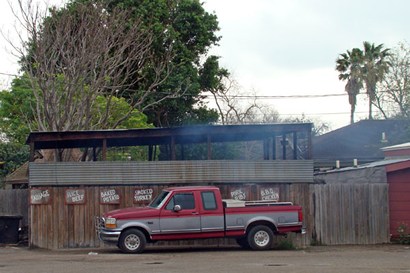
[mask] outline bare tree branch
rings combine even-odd
[[[23,47],[14,46],[19,55],[24,71],[29,75],[37,103],[35,107],[36,121],[41,131],[57,131],[107,128],[109,119],[115,107],[111,98],[126,95],[130,98],[130,107],[126,114],[114,122],[114,128],[120,125],[135,110],[143,110],[148,97],[156,92],[156,88],[166,80],[172,69],[170,64],[174,54],[171,43],[161,56],[155,56],[152,45],[153,39],[152,32],[141,24],[138,19],[131,20],[132,14],[129,10],[115,9],[109,13],[99,1],[86,4],[76,4],[74,9],[49,9],[49,13],[41,13],[38,7],[34,7],[31,0],[18,0],[19,11],[14,13],[27,33],[29,41],[21,40]],[[96,99],[100,96],[106,97],[106,107],[99,114],[99,119],[94,118],[96,109]],[[157,103],[176,94],[159,96]],[[131,90],[136,86],[144,86],[139,90]]]
[[[374,104],[377,109],[382,113],[385,118],[399,117],[406,118],[410,117],[410,46],[406,43],[399,43],[398,47],[394,49],[388,59],[390,64],[390,68],[379,88],[380,92],[376,94],[376,100]]]

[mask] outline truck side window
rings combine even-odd
[[[194,209],[195,207],[194,195],[191,193],[178,193],[173,196],[169,202],[166,207],[167,210],[173,210],[174,206],[176,205],[180,205],[182,209]]]
[[[217,205],[215,196],[214,192],[203,192],[201,193],[202,197],[203,206],[205,210],[213,210],[217,209]]]

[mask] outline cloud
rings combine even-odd
[[[410,17],[407,13],[410,8],[410,0],[360,0],[331,1],[327,0],[255,0],[251,2],[243,0],[207,0],[204,7],[210,11],[215,11],[220,23],[222,39],[219,47],[212,52],[220,56],[221,64],[233,72],[238,82],[245,88],[252,89],[262,94],[285,94],[344,93],[344,83],[339,81],[335,69],[335,62],[339,54],[356,47],[362,47],[363,41],[368,41],[378,44],[383,43],[387,47],[395,47],[399,41],[410,40]],[[343,112],[343,122],[348,123],[350,107],[345,97],[331,100],[310,99],[300,100],[282,100],[278,103],[271,102],[282,113],[286,110],[291,113]],[[361,111],[366,110],[365,96],[362,97],[357,109]],[[332,115],[323,115],[323,119],[332,119]],[[333,120],[340,125],[340,115]]]
[[[317,68],[325,66],[334,66],[334,62],[338,55],[348,49],[360,46],[366,40],[377,43],[385,43],[393,47],[398,41],[406,39],[410,35],[410,31],[406,29],[410,21],[404,11],[410,9],[410,1],[390,1],[386,9],[386,1],[302,1],[272,1],[268,0],[244,1],[228,1],[208,0],[207,5],[216,10],[220,22],[222,39],[221,43],[222,48],[221,55],[229,60],[235,66],[250,62],[256,59],[261,59],[269,66],[298,69]]]

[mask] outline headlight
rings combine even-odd
[[[114,228],[118,227],[116,225],[116,219],[114,218],[106,218],[105,221],[105,228]]]

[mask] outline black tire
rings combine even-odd
[[[249,245],[247,237],[239,237],[241,238],[236,238],[236,241],[239,246],[245,249],[250,249],[250,245]]]
[[[137,229],[128,229],[121,234],[119,241],[118,246],[123,252],[128,253],[140,253],[144,250],[146,245],[146,241],[147,241],[145,236],[144,233]]]
[[[264,225],[259,225],[251,228],[247,236],[248,243],[251,249],[256,250],[267,250],[271,249],[273,242],[273,237],[274,235],[272,229]]]

